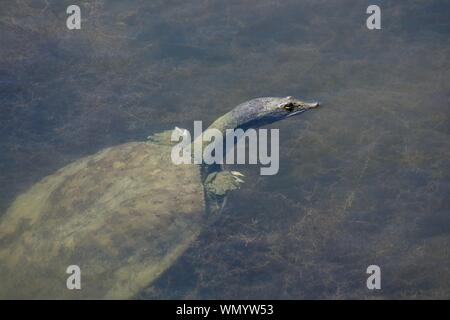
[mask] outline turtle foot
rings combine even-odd
[[[241,173],[236,171],[222,171],[220,172],[215,172],[208,175],[205,181],[205,188],[207,192],[219,196],[224,196],[230,191],[238,189],[244,181],[240,178],[245,176]]]

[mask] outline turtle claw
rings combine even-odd
[[[245,175],[237,171],[230,171],[230,172],[234,179],[237,183],[242,183],[246,182],[239,177],[244,177]],[[238,186],[239,188],[239,185]]]
[[[245,181],[235,176],[234,177],[235,181],[239,183],[244,183]]]

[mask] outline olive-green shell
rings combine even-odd
[[[133,142],[105,149],[97,153],[74,162],[45,178],[16,199],[0,220],[0,298],[40,298],[49,299],[96,298],[130,298],[150,283],[169,267],[199,234],[205,214],[204,191],[199,167],[195,165],[173,165],[170,158],[171,146],[147,142]],[[67,290],[66,283],[68,276],[66,270],[69,265],[78,265],[81,270],[81,290]]]

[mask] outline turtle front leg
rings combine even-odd
[[[171,137],[174,130],[178,131],[184,138],[187,137],[188,131],[184,129],[178,127],[174,127],[176,128],[172,130],[166,130],[152,135],[147,137],[147,140],[151,142],[163,145],[174,145],[179,142],[171,141]]]
[[[206,191],[211,194],[218,196],[225,196],[228,192],[239,188],[241,184],[245,182],[239,177],[245,176],[241,173],[236,171],[221,171],[219,172],[214,172],[208,175],[204,183]]]

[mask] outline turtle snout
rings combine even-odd
[[[313,102],[311,103],[307,103],[305,104],[307,108],[308,109],[317,108],[321,105],[320,104],[319,102]]]

